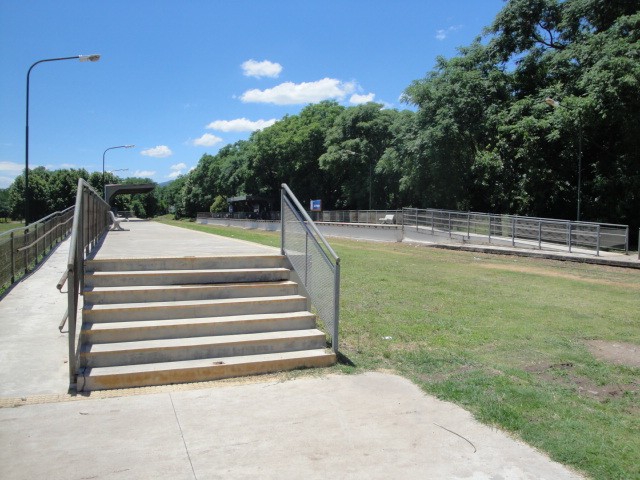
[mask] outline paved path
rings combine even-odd
[[[288,376],[274,375],[241,380],[92,393],[86,397],[67,394],[66,333],[60,334],[57,328],[67,300],[54,288],[67,262],[68,241],[64,243],[31,275],[16,285],[0,302],[0,478],[15,479],[157,478],[162,479],[272,478],[336,478],[561,479],[576,479],[581,477],[529,447],[492,428],[479,424],[464,409],[426,395],[416,386],[400,376],[372,372],[359,375],[323,375],[317,370],[292,380],[282,381]],[[272,249],[150,222],[122,223],[131,231],[109,233],[98,256],[115,254],[126,244],[127,255],[135,256],[143,252],[138,239],[147,238],[146,245],[176,242],[169,250],[204,256],[216,251],[270,253]]]

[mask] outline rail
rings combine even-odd
[[[79,178],[70,241],[70,247],[67,267],[68,283],[67,293],[68,297],[68,344],[70,385],[75,385],[77,376],[77,367],[79,363],[79,343],[78,339],[79,333],[77,326],[77,317],[79,301],[79,296],[84,289],[84,260],[91,251],[109,227],[109,206],[93,188],[83,179]]]
[[[340,259],[316,226],[290,189],[286,184],[282,184],[281,191],[281,253],[287,257],[299,279],[308,294],[320,320],[324,323],[325,328],[331,338],[332,349],[337,353],[339,344],[339,310],[340,288]]]
[[[415,232],[434,235],[445,234],[451,237],[455,235],[468,240],[475,236],[478,241],[486,238],[489,243],[510,243],[513,247],[517,244],[543,249],[543,244],[564,245],[571,253],[573,248],[595,250],[595,254],[599,257],[601,250],[623,250],[627,255],[629,250],[629,228],[625,225],[585,222],[578,222],[541,218],[443,210],[403,208],[403,223],[405,230],[415,228]]]
[[[65,239],[71,230],[71,223],[73,216],[73,206],[64,210],[55,212],[24,227],[19,227],[0,234],[0,288],[13,284],[21,277],[37,266],[40,262],[54,247]]]

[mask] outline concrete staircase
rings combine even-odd
[[[85,265],[85,287],[82,317],[80,365],[77,384],[78,390],[97,390],[202,381],[310,367],[330,366],[336,362],[335,354],[326,350],[326,336],[316,328],[316,316],[309,312],[307,298],[301,294],[296,283],[291,280],[285,257],[278,255],[118,259],[86,260]]]

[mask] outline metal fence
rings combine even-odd
[[[38,264],[52,248],[65,239],[71,228],[71,223],[73,215],[73,206],[64,210],[53,213],[25,227],[16,228],[0,234],[0,288],[4,288],[14,283],[22,276],[26,274]]]
[[[282,184],[281,193],[281,253],[287,257],[307,292],[320,320],[324,323],[325,328],[331,337],[331,344],[334,351],[338,353],[340,277],[340,259],[334,251],[286,184]]]
[[[79,365],[78,361],[80,344],[78,339],[80,331],[77,327],[77,318],[79,302],[79,295],[84,291],[84,259],[97,244],[103,234],[108,230],[110,222],[109,206],[93,188],[84,179],[79,179],[73,218],[73,222],[70,240],[70,247],[67,267],[68,295],[68,347],[70,383],[75,386],[77,375],[76,366]]]
[[[339,210],[335,211],[312,212],[311,215],[315,221],[329,222],[350,223],[382,224],[389,223],[402,224],[402,210]],[[389,221],[389,216],[394,217]]]
[[[571,252],[574,248],[594,250],[597,256],[601,250],[621,250],[628,254],[629,242],[629,226],[613,224],[565,221],[561,220],[505,215],[495,215],[483,213],[427,209],[403,208],[403,223],[405,230],[415,227],[415,232],[423,234],[457,236],[470,241],[474,236],[478,240],[486,239],[490,243],[509,243],[513,246],[532,246],[542,249],[544,244],[563,245]]]

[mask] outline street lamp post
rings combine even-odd
[[[107,148],[103,153],[102,167],[102,171],[103,193],[103,198],[107,199],[106,198],[106,194],[105,173],[105,156],[107,152],[108,151],[113,149],[126,148],[132,148],[136,146],[134,145],[123,145],[119,146],[115,146]]]
[[[25,139],[25,182],[24,197],[25,227],[29,222],[29,197],[30,197],[28,176],[29,174],[29,100],[30,74],[33,68],[40,63],[67,60],[77,59],[82,62],[97,62],[100,58],[100,54],[93,54],[91,55],[79,55],[68,57],[53,58],[40,60],[32,64],[29,69],[27,74],[26,93],[26,116]]]
[[[582,141],[583,139],[582,124],[580,116],[578,116],[578,173],[577,196],[577,221],[580,221],[581,205],[581,187],[582,165]],[[557,108],[561,107],[567,110],[571,110],[557,101],[549,97],[545,98],[545,103],[553,108]]]

